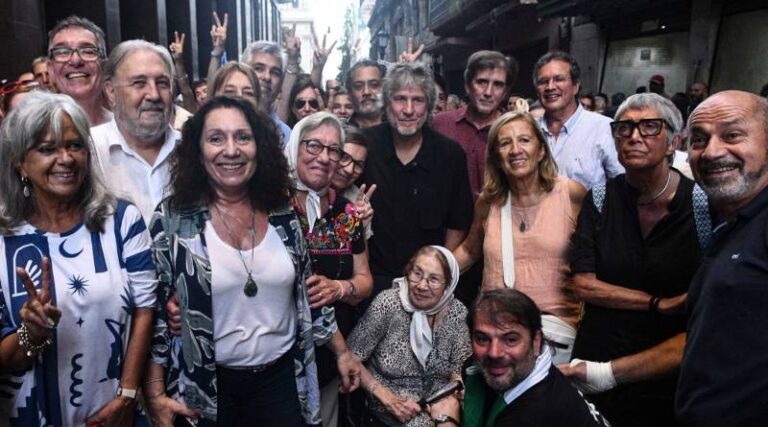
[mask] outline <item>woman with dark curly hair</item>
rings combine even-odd
[[[154,240],[154,255],[159,277],[159,299],[149,372],[144,389],[155,426],[171,426],[176,415],[199,419],[196,425],[268,425],[301,426],[320,422],[314,346],[327,343],[336,356],[344,389],[359,380],[359,361],[349,352],[337,328],[333,309],[310,310],[306,281],[310,274],[309,258],[299,223],[290,205],[294,191],[279,144],[278,131],[269,117],[254,110],[251,104],[235,98],[215,97],[203,105],[196,115],[185,124],[182,143],[176,151],[171,174],[172,196],[160,203],[149,227]],[[168,298],[176,293],[181,313],[181,336],[170,335],[165,308]]]

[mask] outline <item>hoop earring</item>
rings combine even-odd
[[[31,196],[30,183],[29,178],[27,177],[21,176],[21,181],[23,185],[23,194],[25,198],[29,198]]]

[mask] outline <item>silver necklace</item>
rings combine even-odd
[[[232,231],[224,220],[225,216],[236,221],[246,228],[247,228],[251,237],[251,265],[253,268],[254,260],[256,234],[255,230],[256,226],[255,211],[252,215],[251,228],[247,227],[239,218],[224,213],[215,202],[214,207],[222,219],[222,222],[230,238],[234,242],[238,242]],[[244,294],[248,297],[253,297],[257,295],[258,291],[258,286],[252,276],[253,269],[249,269],[238,246],[237,251],[244,268],[248,276],[243,289]]]
[[[669,187],[671,180],[671,169],[668,173],[668,176],[665,184],[661,190],[653,197],[648,201],[646,202],[637,202],[637,205],[644,206],[649,205],[655,201],[665,193]]]

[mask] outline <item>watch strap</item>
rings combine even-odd
[[[433,419],[434,425],[436,426],[441,424],[452,423],[459,427],[461,426],[460,422],[456,419],[449,415],[444,414],[440,414]]]

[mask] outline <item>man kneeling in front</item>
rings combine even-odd
[[[497,289],[480,294],[472,309],[470,324],[474,364],[467,369],[465,379],[465,398],[463,408],[463,422],[460,417],[461,406],[453,395],[430,406],[430,413],[436,425],[486,426],[565,427],[605,427],[610,425],[600,414],[560,372],[551,362],[552,352],[542,337],[540,312],[533,301],[526,295],[514,289]]]

